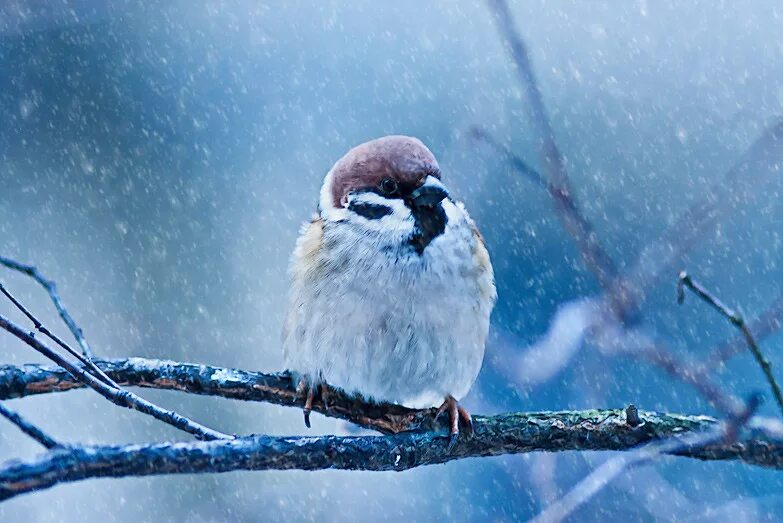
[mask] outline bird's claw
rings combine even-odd
[[[297,387],[297,394],[301,396],[305,396],[305,402],[303,408],[304,422],[307,428],[311,428],[310,416],[316,396],[317,394],[323,403],[324,407],[327,412],[331,412],[331,406],[329,403],[329,391],[326,383],[322,383],[318,386],[309,385],[306,379],[302,378]]]
[[[460,418],[463,422],[467,429],[467,433],[473,435],[473,425],[472,418],[469,412],[460,405],[458,405],[457,410]]]
[[[460,432],[459,427],[461,419],[468,435],[473,433],[473,428],[472,419],[470,415],[457,401],[454,397],[449,395],[445,400],[436,413],[435,417],[436,421],[444,412],[448,412],[450,432],[447,450],[450,453],[458,441]]]
[[[458,440],[459,435],[458,433],[454,433],[450,435],[447,450],[450,453],[456,444]]]
[[[304,423],[307,428],[311,428],[310,418],[310,414],[312,410],[312,406],[314,397],[314,392],[311,386],[310,388],[309,386],[303,410],[304,418]]]
[[[446,412],[448,405],[448,400],[446,400],[438,409],[433,420],[438,421],[444,412]]]

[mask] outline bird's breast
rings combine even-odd
[[[433,239],[420,255],[401,238],[394,241],[377,234],[365,234],[334,224],[323,228],[323,239],[311,273],[295,301],[295,330],[288,342],[290,368],[321,377],[331,384],[375,398],[418,407],[435,405],[445,394],[464,395],[474,380],[481,365],[494,295],[491,266],[470,219],[450,216],[444,232]]]

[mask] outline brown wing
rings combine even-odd
[[[478,273],[478,287],[480,302],[490,301],[493,305],[497,297],[497,293],[494,278],[494,273],[489,254],[482,236],[475,224],[472,224],[473,235],[475,240],[473,255],[474,260]]]
[[[291,259],[289,271],[290,284],[289,301],[288,309],[282,332],[282,337],[284,342],[296,326],[296,312],[300,304],[302,290],[307,283],[308,279],[315,277],[320,265],[319,254],[322,247],[323,233],[323,220],[315,214],[311,222],[303,226]]]

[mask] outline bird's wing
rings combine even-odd
[[[320,266],[319,258],[323,244],[323,219],[316,214],[311,221],[303,225],[292,256],[289,273],[290,283],[290,289],[288,309],[283,328],[282,336],[284,344],[291,332],[296,328],[297,318],[297,312],[302,300],[302,293],[308,281],[314,278]]]
[[[478,286],[480,303],[489,303],[494,305],[497,295],[496,287],[494,279],[494,273],[489,254],[484,241],[483,237],[474,223],[471,223],[474,240],[473,258],[478,271]]]

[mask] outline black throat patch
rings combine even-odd
[[[419,256],[421,256],[426,248],[433,240],[444,232],[447,221],[446,213],[441,202],[433,206],[411,206],[411,212],[414,218],[416,226],[409,242]]]

